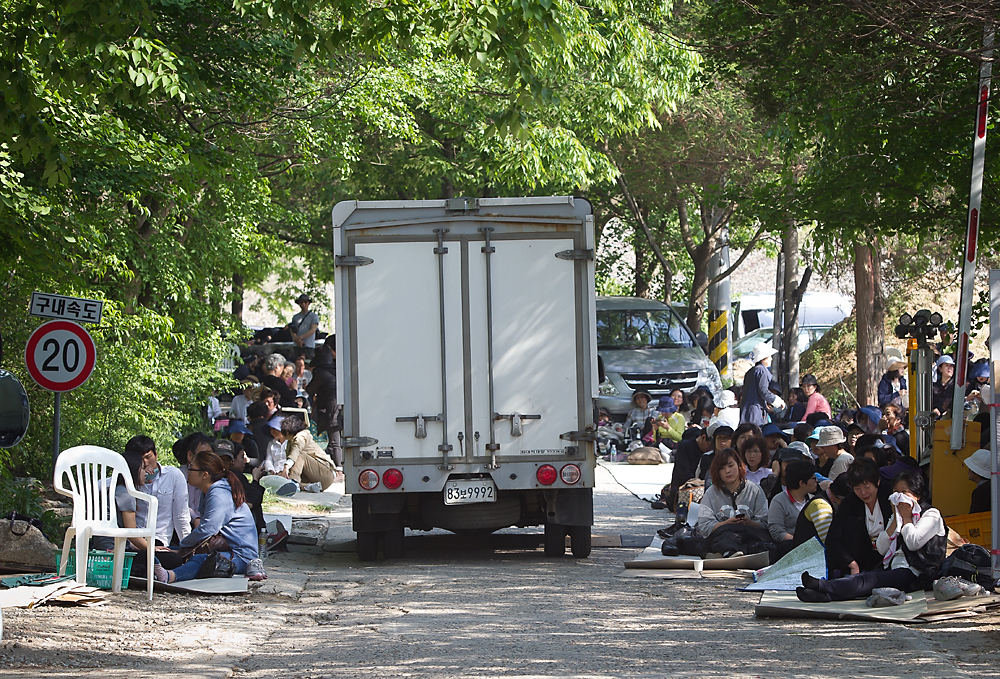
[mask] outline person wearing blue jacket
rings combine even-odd
[[[740,412],[740,424],[751,423],[760,427],[769,422],[768,405],[778,409],[785,409],[785,403],[781,398],[770,390],[772,376],[769,369],[772,357],[777,352],[770,344],[762,342],[756,345],[749,355],[749,359],[754,362],[754,366],[745,376]]]
[[[228,544],[228,550],[218,550],[234,562],[238,575],[247,572],[247,567],[258,558],[258,538],[255,522],[244,496],[242,485],[233,472],[228,470],[223,460],[213,452],[202,451],[196,454],[188,465],[188,483],[200,489],[204,494],[201,505],[201,520],[198,526],[179,543],[180,550],[195,548],[214,536],[221,536]],[[185,562],[172,570],[167,570],[158,563],[154,568],[154,575],[160,582],[174,582],[194,579],[202,565],[209,555],[195,553]]]

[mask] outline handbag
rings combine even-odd
[[[216,534],[207,538],[197,545],[192,547],[188,547],[178,551],[178,553],[186,562],[193,554],[209,554],[219,552],[231,552],[232,548],[226,540],[221,534]]]
[[[230,578],[235,574],[236,568],[235,564],[231,559],[221,552],[211,552],[199,569],[195,579],[216,578]]]

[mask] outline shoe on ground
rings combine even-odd
[[[302,485],[302,490],[306,492],[315,493],[319,493],[323,491],[323,487],[321,483],[317,482]]]
[[[948,601],[956,599],[963,596],[964,592],[960,583],[960,579],[954,576],[948,576],[940,578],[934,582],[933,588],[935,600]]]
[[[983,588],[978,584],[959,578],[959,586],[962,590],[964,596],[977,596],[982,592]]]
[[[246,570],[246,577],[252,581],[262,581],[267,579],[267,574],[263,562],[259,557],[248,562]]]
[[[154,580],[158,582],[165,583],[169,583],[169,575],[167,570],[159,563],[155,563],[153,568]]]
[[[796,596],[801,601],[809,603],[828,603],[832,600],[827,594],[814,590],[803,587],[796,587]]]
[[[286,541],[289,535],[287,530],[283,529],[276,533],[268,534],[266,544],[268,552],[282,547]]]

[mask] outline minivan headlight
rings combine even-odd
[[[713,363],[707,367],[700,369],[698,376],[698,384],[706,386],[711,391],[714,398],[720,398],[723,387],[720,375]]]
[[[611,382],[607,374],[605,380],[599,384],[598,391],[600,396],[618,396],[620,393],[616,386]]]

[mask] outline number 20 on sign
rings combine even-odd
[[[70,391],[84,384],[92,372],[95,364],[96,352],[94,343],[88,332],[81,326],[74,322],[62,320],[55,320],[43,324],[32,333],[26,346],[25,357],[28,372],[38,385],[53,392],[63,392]]]

